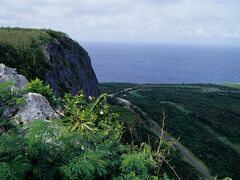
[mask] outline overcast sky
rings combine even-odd
[[[68,33],[74,39],[78,41],[110,41],[117,42],[121,41],[126,42],[151,42],[204,43],[233,44],[240,45],[240,0],[0,0],[0,26],[28,27],[35,28],[50,28]]]

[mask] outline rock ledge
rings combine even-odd
[[[59,116],[53,109],[50,104],[45,97],[39,94],[35,93],[28,93],[25,97],[25,101],[26,101],[24,105],[20,107],[19,111],[17,113],[14,117],[14,119],[16,119],[22,123],[25,124],[33,120],[48,120],[54,118],[58,118]]]

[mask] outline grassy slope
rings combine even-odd
[[[3,63],[11,67],[17,68],[19,72],[24,75],[29,79],[33,79],[36,77],[43,79],[44,73],[48,67],[46,63],[44,62],[44,58],[42,50],[42,46],[52,41],[56,38],[62,37],[66,35],[62,33],[50,30],[40,29],[33,29],[11,28],[0,28],[0,63]]]
[[[7,44],[13,46],[14,48],[18,48],[20,49],[24,48],[28,48],[32,46],[33,41],[41,41],[41,45],[42,44],[46,43],[50,41],[55,37],[60,36],[65,36],[65,34],[64,33],[51,30],[47,29],[38,29],[10,28],[0,28],[0,43],[3,44]]]
[[[240,125],[240,91],[227,87],[212,85],[137,85],[135,89],[126,94],[124,97],[142,108],[150,116],[159,123],[159,117],[164,107],[167,114],[167,121],[165,129],[173,135],[180,138],[180,142],[187,146],[191,151],[206,163],[211,170],[213,175],[218,175],[221,177],[230,176],[236,179],[240,176],[239,172],[240,152],[240,133],[239,129]],[[110,93],[111,88],[116,91],[114,84],[102,84],[103,89],[107,88]],[[127,86],[123,84],[122,89],[133,86]],[[119,84],[117,84],[118,89],[121,89]]]
[[[224,86],[231,87],[231,88],[240,89],[240,83],[236,84],[224,84]]]

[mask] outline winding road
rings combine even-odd
[[[183,160],[195,168],[202,176],[205,180],[213,180],[214,178],[205,164],[198,158],[186,147],[182,144],[176,139],[164,130],[162,137],[163,139],[164,140],[173,144],[172,147],[173,150],[179,150],[183,158]],[[159,137],[161,136],[161,132],[162,130],[158,123],[157,123],[146,114],[142,109],[131,102],[125,99],[120,97],[116,97],[117,94],[131,91],[134,88],[127,88],[125,89],[120,91],[109,95],[109,97],[115,97],[119,103],[120,104],[135,112],[137,111],[138,115],[140,112],[141,114],[147,122],[148,126],[152,129],[154,134]]]

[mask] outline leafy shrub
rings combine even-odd
[[[56,100],[56,98],[53,91],[50,87],[49,85],[44,85],[42,80],[41,80],[37,78],[34,80],[33,80],[27,84],[26,89],[27,92],[31,92],[38,93],[46,97],[48,101],[52,104],[54,104]]]
[[[96,177],[103,177],[108,173],[107,170],[107,166],[108,164],[105,159],[105,153],[107,152],[97,150],[97,151],[90,150],[86,150],[81,156],[74,159],[69,163],[60,168],[62,169],[61,170],[64,175],[70,179],[81,179],[88,180],[93,179]]]
[[[21,98],[22,92],[13,88],[13,86],[15,82],[13,81],[6,81],[8,82],[4,82],[0,83],[0,134],[1,134],[10,130],[12,131],[16,131],[14,123],[8,119],[6,119],[4,111],[5,113],[9,108],[16,109],[21,105],[24,103],[22,96]]]
[[[0,83],[0,107],[8,105],[8,106],[12,106],[21,104],[21,100],[20,96],[21,94],[17,89],[16,91],[13,87],[14,83],[14,81],[8,81]]]
[[[73,131],[78,130],[82,131],[86,130],[95,131],[99,128],[105,128],[110,125],[114,125],[117,130],[120,125],[116,122],[117,115],[109,112],[110,106],[107,104],[106,99],[107,95],[105,94],[100,95],[97,99],[93,98],[90,98],[88,102],[87,101],[82,91],[78,94],[79,95],[73,96],[69,94],[66,94],[64,98],[64,111],[65,117],[64,121],[68,126],[69,124],[70,131]]]
[[[1,162],[7,163],[11,164],[16,157],[21,156],[30,164],[30,169],[26,167],[25,176],[31,177],[34,179],[54,179],[54,177],[65,177],[68,179],[77,179],[86,176],[86,179],[92,179],[96,177],[104,177],[110,173],[114,173],[115,167],[119,162],[121,152],[122,152],[118,139],[110,135],[104,131],[99,131],[93,134],[87,131],[83,132],[76,131],[74,132],[69,132],[68,127],[63,125],[60,120],[56,121],[43,121],[39,120],[31,123],[24,127],[26,135],[24,137],[18,134],[10,133],[0,136],[0,158]],[[15,169],[15,173],[21,173],[22,171],[20,167]],[[4,168],[1,172],[5,172]]]
[[[151,169],[157,168],[156,167],[156,162],[153,158],[152,154],[151,149],[149,146],[145,145],[140,150],[139,152],[135,151],[132,152],[132,153],[124,155],[122,155],[122,161],[121,166],[120,168],[123,174],[127,174],[127,175],[134,172],[135,175],[141,179],[149,179],[151,172],[150,174]]]
[[[24,179],[26,172],[30,169],[30,165],[28,160],[25,156],[24,143],[23,139],[16,135],[12,134],[4,134],[0,136],[0,175],[1,179]]]
[[[14,180],[24,179],[25,177],[26,172],[30,169],[31,165],[30,165],[28,160],[25,158],[21,156],[16,156],[15,158],[10,161],[6,162],[0,162],[0,175],[1,179],[5,180],[9,179]]]

